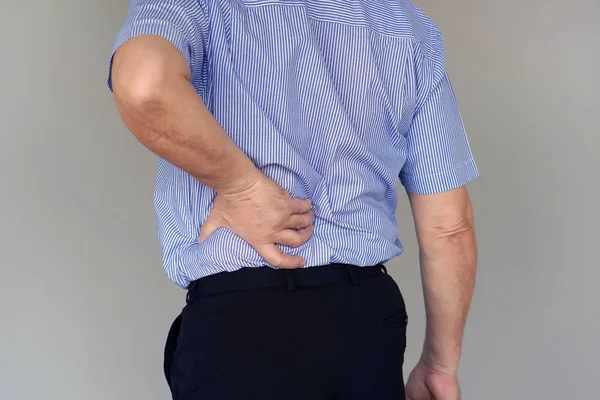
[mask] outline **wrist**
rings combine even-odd
[[[216,192],[222,195],[234,195],[245,192],[254,186],[263,178],[264,174],[250,162],[250,165],[242,165],[227,178],[229,179],[224,179],[219,186],[214,188]]]
[[[421,362],[425,364],[429,368],[440,373],[447,375],[455,375],[457,372],[460,360],[460,347],[453,346],[442,350],[426,342],[423,349],[421,357]]]

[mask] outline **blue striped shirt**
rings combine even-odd
[[[116,38],[114,50],[136,35],[151,34],[166,38],[180,51],[191,67],[193,87],[225,131],[260,169],[296,198],[311,198],[315,215],[313,237],[299,248],[280,247],[284,252],[305,257],[308,267],[336,262],[366,266],[388,261],[402,252],[395,215],[398,177],[408,192],[430,194],[459,188],[478,175],[445,66],[442,36],[433,22],[407,0],[131,0],[125,23]],[[170,280],[185,288],[192,280],[220,272],[268,265],[251,246],[227,228],[219,229],[200,245],[197,240],[202,223],[209,213],[216,192],[163,159],[159,159],[154,201],[164,266]]]

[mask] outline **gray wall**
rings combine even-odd
[[[128,2],[124,0],[74,1],[5,1],[0,6],[0,77],[0,248],[2,252],[0,290],[0,398],[13,400],[46,399],[53,400],[168,399],[161,369],[161,351],[168,326],[182,304],[182,292],[170,284],[162,271],[155,235],[151,198],[155,158],[140,147],[122,125],[104,85],[107,57]],[[563,1],[509,0],[489,2],[470,0],[436,1],[420,0],[419,4],[439,23],[447,41],[448,65],[482,175],[471,187],[477,218],[481,260],[476,296],[467,331],[461,375],[465,399],[592,399],[600,373],[598,290],[600,275],[596,241],[599,237],[600,127],[599,77],[600,5],[596,0],[572,0],[567,7]],[[407,204],[403,196],[398,213],[407,254],[388,263],[405,294],[410,313],[408,365],[412,366],[418,357],[424,322],[415,240]]]

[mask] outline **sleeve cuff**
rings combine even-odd
[[[109,70],[107,84],[112,93],[113,89],[111,76],[114,56],[117,50],[125,43],[129,40],[137,36],[146,35],[154,35],[159,36],[167,40],[173,44],[185,58],[188,65],[191,65],[190,53],[187,41],[183,32],[173,25],[165,21],[153,20],[137,20],[134,24],[122,29],[118,35],[115,43],[109,65]]]
[[[424,176],[420,176],[402,175],[401,182],[408,192],[416,194],[432,194],[444,192],[461,187],[479,176],[478,170],[475,163],[474,159],[470,159],[465,163],[457,168],[434,175]]]

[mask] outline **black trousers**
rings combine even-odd
[[[404,387],[402,369],[406,339],[406,313],[404,301],[398,287],[382,265],[367,267],[332,264],[325,266],[289,271],[267,268],[247,268],[231,273],[222,273],[193,282],[188,291],[187,304],[171,328],[165,350],[165,374],[175,400],[393,400],[404,400]]]

